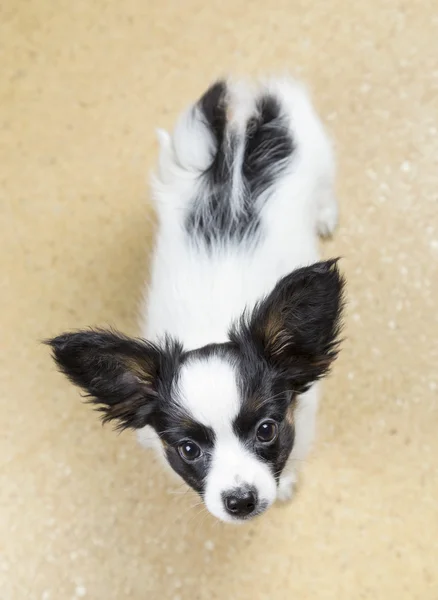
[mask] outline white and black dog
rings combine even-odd
[[[242,521],[261,514],[277,499],[288,499],[292,494],[298,466],[306,456],[313,437],[319,380],[326,375],[338,353],[344,282],[335,260],[318,262],[317,237],[331,234],[337,222],[337,206],[334,191],[334,161],[330,143],[302,85],[288,78],[262,81],[253,86],[245,82],[218,81],[180,117],[172,134],[159,130],[160,160],[152,186],[159,222],[141,339],[133,339],[112,331],[90,330],[63,334],[49,341],[56,363],[72,382],[84,389],[103,414],[103,421],[116,421],[120,429],[134,428],[142,445],[154,445],[178,475],[200,494],[210,512],[222,521]]]

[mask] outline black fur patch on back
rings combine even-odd
[[[294,150],[294,144],[284,117],[282,117],[280,104],[275,97],[267,95],[260,98],[257,103],[257,115],[251,118],[247,124],[245,153],[242,169],[244,178],[248,185],[248,193],[251,198],[256,199],[274,183],[275,177],[279,175],[284,167],[287,160],[292,154]]]
[[[192,238],[203,241],[210,248],[216,243],[231,242],[240,243],[246,240],[255,240],[260,231],[260,222],[259,213],[261,208],[260,197],[267,191],[284,169],[294,150],[294,145],[285,117],[282,113],[279,101],[271,95],[264,95],[258,99],[254,116],[248,120],[244,137],[227,126],[227,88],[225,82],[221,81],[213,85],[198,102],[197,108],[201,113],[215,140],[215,148],[210,166],[200,177],[199,195],[194,201],[186,220],[186,230]],[[238,187],[241,195],[238,199],[234,198],[233,177],[241,177]],[[241,164],[236,169],[235,160],[240,160]],[[244,143],[244,152],[237,152]]]
[[[226,156],[224,146],[224,142],[226,123],[226,96],[227,90],[225,82],[219,81],[211,86],[198,102],[198,106],[202,113],[206,123],[210,129],[215,139],[216,145],[216,152],[213,157],[213,160],[209,169],[208,174],[212,181],[219,184],[230,177],[226,160]]]

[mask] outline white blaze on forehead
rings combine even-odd
[[[213,356],[206,359],[194,360],[183,366],[178,384],[180,400],[185,408],[196,421],[217,431],[225,427],[230,427],[239,412],[240,404],[240,396],[236,379],[236,373],[232,365],[223,358]]]

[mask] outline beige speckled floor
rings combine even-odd
[[[438,19],[434,0],[309,1],[267,0],[124,0],[4,0],[0,9],[0,318],[1,322],[0,373],[1,432],[0,443],[0,599],[7,600],[90,598],[100,600],[271,600],[438,599],[438,425],[437,376],[438,134]],[[140,450],[129,433],[119,437],[101,426],[73,389],[55,372],[39,339],[69,327],[111,323],[128,332],[136,331],[136,307],[147,266],[151,235],[145,182],[156,155],[153,127],[170,125],[183,105],[200,93],[214,76],[229,70],[248,73],[292,68],[310,84],[320,111],[335,138],[340,167],[338,185],[343,220],[336,239],[325,246],[324,255],[342,254],[349,284],[348,342],[327,388],[319,420],[319,440],[294,505],[277,508],[247,527],[224,527],[193,507],[195,495],[178,495],[147,453]]]

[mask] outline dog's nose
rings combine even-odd
[[[256,491],[252,488],[247,488],[240,490],[239,488],[228,493],[224,496],[224,504],[227,511],[231,516],[240,518],[248,516],[255,511],[257,504],[257,496]]]

